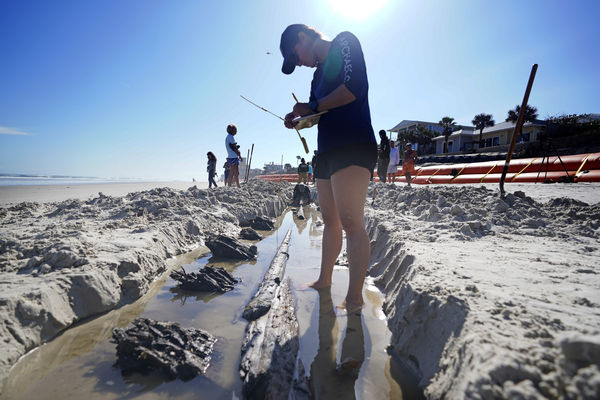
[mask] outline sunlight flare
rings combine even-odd
[[[363,0],[329,0],[330,4],[334,11],[341,16],[351,19],[360,20],[366,19],[385,6],[388,0],[371,0],[367,1]]]

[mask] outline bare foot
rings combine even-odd
[[[366,304],[362,301],[359,303],[350,302],[345,300],[345,301],[340,304],[341,305],[336,306],[338,310],[338,314],[339,316],[343,316],[355,313],[360,313],[365,305]]]
[[[298,289],[298,290],[302,291],[312,289],[318,290],[330,287],[331,286],[331,282],[327,283],[328,282],[321,282],[317,280],[316,282],[302,284]]]

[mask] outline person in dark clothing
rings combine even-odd
[[[370,254],[370,246],[364,223],[364,207],[368,185],[377,160],[377,144],[372,126],[368,98],[368,83],[364,56],[358,39],[351,32],[342,32],[330,41],[323,38],[320,32],[303,24],[295,24],[287,27],[281,36],[280,47],[283,58],[282,73],[291,74],[297,65],[316,68],[312,79],[309,103],[295,103],[292,111],[286,115],[284,124],[288,129],[295,127],[292,121],[295,117],[325,111],[318,121],[318,151],[314,168],[314,173],[324,225],[320,278],[308,286],[318,290],[331,286],[333,268],[342,246],[342,229],[346,232],[349,267],[349,283],[345,301],[339,307],[351,313],[361,310],[364,305],[362,291]]]
[[[387,171],[390,159],[390,153],[391,147],[385,130],[379,130],[380,144],[378,150],[378,155],[377,174],[381,182],[386,182]]]
[[[308,180],[308,171],[309,169],[307,164],[306,163],[304,158],[302,158],[300,163],[298,166],[298,183],[302,183],[306,184]]]
[[[230,171],[230,166],[228,161],[225,161],[224,166],[223,164],[224,172],[224,186],[227,186],[228,179]]]
[[[316,179],[314,173],[314,169],[315,171],[316,166],[317,150],[314,150],[314,154],[311,161],[311,165],[313,169],[312,183],[314,184]]]
[[[218,187],[214,179],[216,172],[217,159],[215,155],[211,152],[208,152],[207,155],[208,160],[207,163],[207,168],[209,183],[209,189],[212,188],[212,184],[216,187]]]

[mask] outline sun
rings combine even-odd
[[[334,12],[341,16],[351,19],[362,20],[367,18],[380,9],[389,1],[387,0],[328,0]]]

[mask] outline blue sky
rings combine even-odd
[[[542,118],[559,114],[600,112],[600,26],[597,22],[600,1],[401,1],[397,0],[243,1],[157,1],[153,0],[57,1],[0,0],[0,173],[31,173],[172,180],[206,179],[206,151],[213,151],[221,163],[225,156],[225,126],[232,122],[239,126],[238,142],[244,155],[254,143],[253,167],[282,160],[295,164],[297,155],[305,156],[296,132],[285,129],[279,120],[241,100],[241,94],[283,116],[293,107],[292,91],[302,100],[307,100],[313,69],[301,68],[288,77],[280,72],[279,35],[288,24],[301,22],[315,27],[330,38],[347,29],[361,40],[371,89],[369,94],[374,130],[389,129],[405,118],[436,122],[447,115],[466,126],[476,113],[490,113],[498,123],[504,120],[509,109],[520,103],[532,63],[540,64],[530,99]],[[302,131],[312,151],[316,145],[317,127]]]

